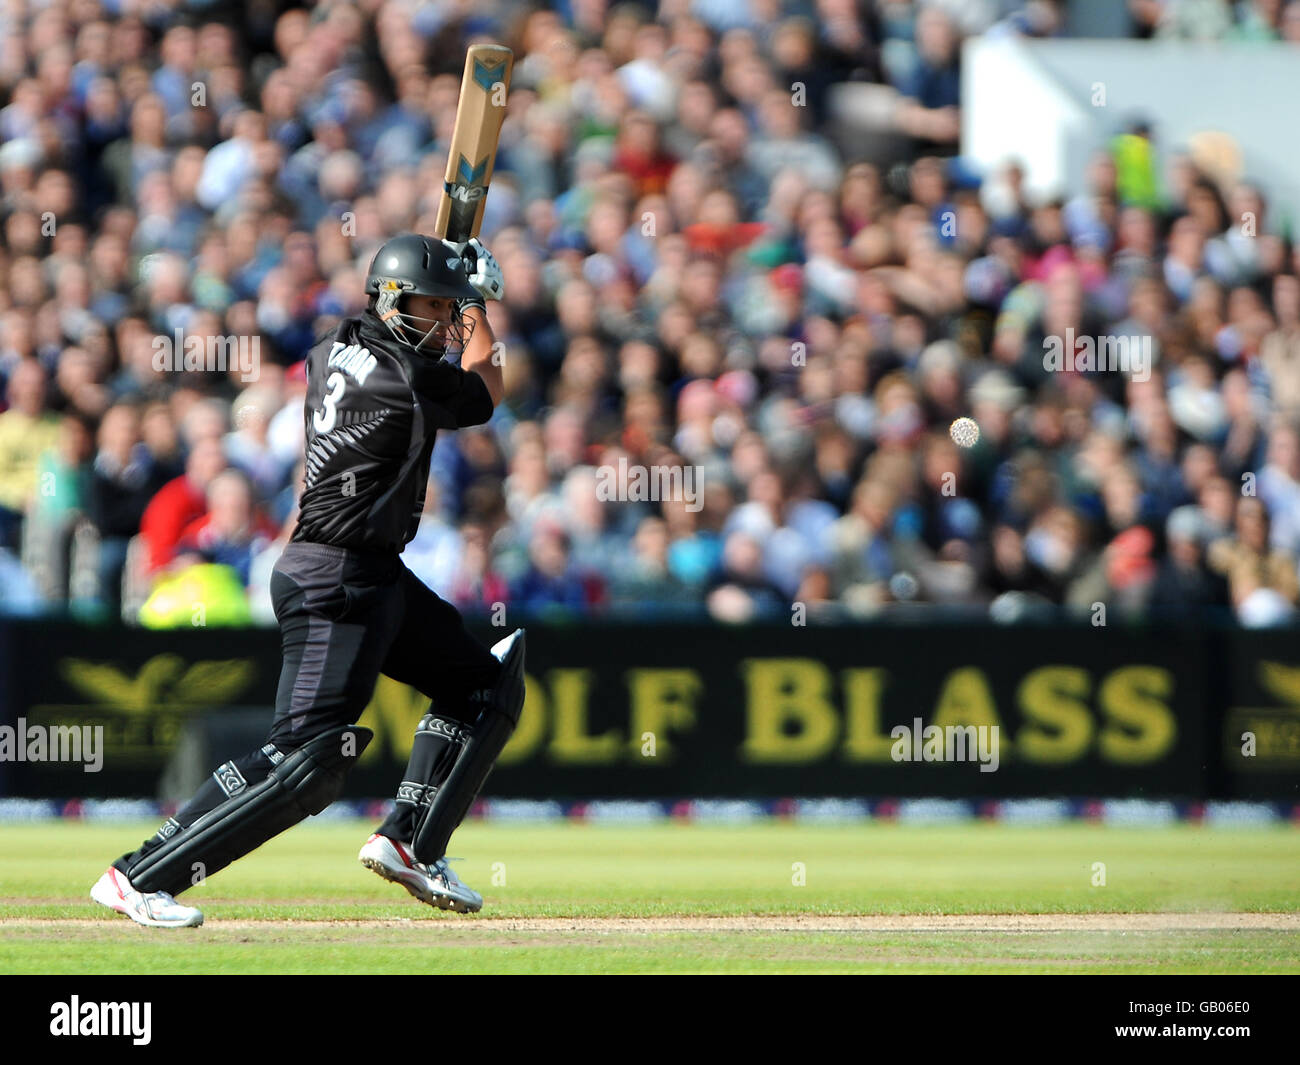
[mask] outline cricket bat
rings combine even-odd
[[[493,173],[513,64],[513,53],[509,48],[497,45],[474,45],[468,50],[445,176],[443,195],[440,199],[435,224],[435,235],[461,244],[479,234],[488,188]]]

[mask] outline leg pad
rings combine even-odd
[[[471,807],[499,755],[516,727],[524,702],[524,665],[525,645],[524,630],[519,629],[493,647],[492,652],[502,663],[501,674],[495,687],[486,693],[484,708],[459,747],[457,757],[441,783],[427,798],[427,805],[418,811],[412,847],[417,861],[429,863],[445,856],[448,841]]]
[[[341,792],[348,770],[354,765],[374,735],[368,728],[350,726],[325,732],[287,754],[268,744],[258,753],[272,764],[264,779],[251,784],[235,762],[224,764],[213,774],[217,785],[227,797],[187,826],[171,818],[158,833],[159,844],[142,849],[122,871],[140,892],[165,891],[175,895],[198,883],[307,817],[323,811]]]

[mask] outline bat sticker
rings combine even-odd
[[[500,81],[500,77],[505,65],[504,59],[490,66],[477,58],[474,63],[473,74],[474,81],[483,88],[485,92],[491,92],[494,85]]]

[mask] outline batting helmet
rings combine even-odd
[[[457,300],[482,298],[468,282],[466,266],[458,249],[437,238],[414,234],[404,234],[388,240],[378,249],[368,269],[365,285],[366,292],[374,297],[374,310],[398,340],[419,351],[425,351],[434,331],[418,324],[428,319],[419,319],[405,312],[403,297],[413,295]],[[463,320],[458,312],[448,335],[451,339],[464,341]],[[407,332],[421,338],[412,342]]]

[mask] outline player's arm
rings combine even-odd
[[[497,350],[495,338],[483,307],[475,304],[470,304],[463,309],[466,327],[471,332],[461,359],[461,367],[468,372],[476,373],[484,382],[491,397],[494,410],[505,394],[501,359],[493,357]]]
[[[488,299],[500,300],[504,293],[504,279],[497,261],[483,244],[475,238],[462,245],[462,254],[465,258],[469,283],[479,292],[481,300],[466,300],[461,310],[470,334],[462,354],[461,365],[464,370],[475,373],[483,380],[490,394],[494,408],[500,403],[504,393],[504,382],[500,350],[487,318],[485,304]]]

